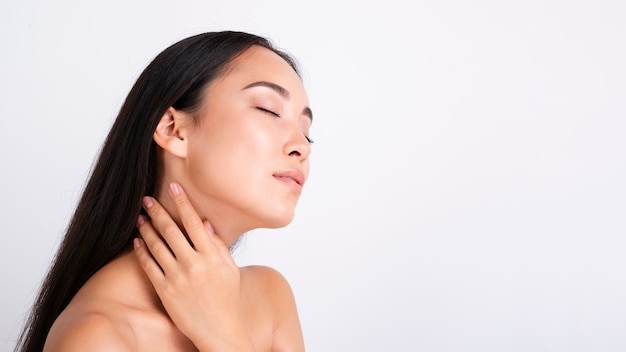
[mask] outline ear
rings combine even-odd
[[[159,122],[153,135],[155,142],[164,150],[172,154],[181,158],[186,158],[187,154],[189,126],[190,125],[189,121],[190,117],[185,113],[170,107],[164,114]]]

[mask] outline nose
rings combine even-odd
[[[307,160],[311,152],[311,146],[309,141],[300,129],[301,128],[295,128],[291,134],[289,140],[285,144],[284,148],[284,152],[291,157],[295,157],[301,162]]]

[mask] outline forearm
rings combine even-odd
[[[196,346],[200,352],[257,352],[250,337],[242,326],[233,328],[214,334],[210,337],[205,335],[203,339],[196,344]]]

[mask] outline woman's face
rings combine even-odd
[[[183,185],[200,214],[210,220],[216,229],[230,229],[236,232],[244,232],[254,228],[272,228],[285,226],[293,219],[294,211],[309,172],[309,157],[311,150],[308,138],[312,117],[307,95],[299,77],[289,64],[276,54],[265,48],[254,46],[237,57],[222,76],[213,81],[207,88],[205,97],[189,138],[185,168],[186,180]]]

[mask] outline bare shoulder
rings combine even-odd
[[[291,292],[289,284],[283,275],[275,269],[267,266],[253,265],[240,268],[241,276],[242,280],[244,280],[248,283],[254,285],[264,286],[267,288],[273,287],[275,289],[287,289]]]
[[[267,308],[271,307],[271,313],[273,322],[272,326],[273,334],[271,351],[304,351],[304,345],[301,327],[293,292],[289,284],[283,275],[276,270],[272,268],[264,266],[249,266],[240,268],[241,272],[242,285],[247,295],[250,295],[259,304],[259,298],[263,296],[263,303]]]
[[[95,312],[81,314],[67,318],[60,317],[53,326],[48,335],[44,349],[44,352],[64,351],[92,351],[96,352],[115,351],[133,351],[132,340],[120,325],[104,314]]]
[[[290,285],[284,276],[279,272],[271,267],[254,265],[240,268],[243,289],[257,298],[265,298],[266,304],[270,304],[276,310],[282,310],[291,306],[295,307],[295,299]]]

